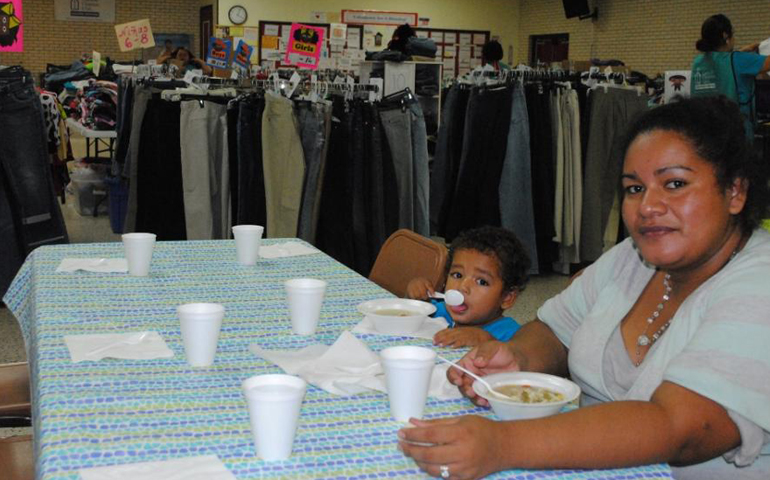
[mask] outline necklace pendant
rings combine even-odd
[[[641,347],[649,345],[651,343],[650,338],[645,334],[643,334],[638,337],[637,341],[637,345]]]

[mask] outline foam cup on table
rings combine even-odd
[[[233,235],[235,239],[237,258],[239,263],[243,265],[255,265],[259,257],[259,252],[261,240],[264,230],[263,226],[253,225],[238,225],[232,227]]]
[[[397,421],[408,422],[409,418],[422,418],[422,416],[430,385],[432,372],[435,364],[436,354],[433,350],[424,347],[408,346],[398,346],[384,349],[380,353],[381,361],[385,374],[387,391],[390,405],[391,415]]]
[[[293,279],[285,282],[285,287],[287,295],[287,302],[293,331],[297,334],[302,335],[311,335],[315,333],[317,327],[324,298],[327,282],[322,280],[304,278],[302,279]]]
[[[122,240],[128,265],[128,271],[130,276],[148,276],[154,247],[156,240],[156,235],[149,233],[129,233],[122,235]]]
[[[178,306],[177,309],[185,352],[188,364],[192,366],[209,366],[213,363],[217,348],[218,339],[225,310],[223,305],[212,303],[191,303]]]
[[[288,459],[291,454],[301,408],[307,386],[304,380],[296,376],[279,374],[251,376],[242,383],[243,392],[247,402],[252,433],[254,438],[257,456],[268,461]]]

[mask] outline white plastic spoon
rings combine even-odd
[[[114,342],[93,350],[86,353],[86,356],[90,356],[110,349],[117,346],[128,345],[135,345],[140,343],[148,336],[150,332],[142,332],[141,334],[130,337],[120,341]]]
[[[448,290],[444,293],[434,292],[433,297],[438,298],[444,299],[446,304],[452,306],[458,306],[464,304],[464,297],[462,293],[456,290]]]
[[[470,371],[456,363],[445,358],[437,354],[437,358],[442,361],[451,365],[469,375],[484,385],[490,393],[499,398],[507,400],[511,400],[511,397],[495,390],[487,381]]]

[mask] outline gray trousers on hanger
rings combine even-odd
[[[302,192],[302,196],[297,229],[297,237],[315,245],[317,225],[320,209],[321,195],[328,143],[331,127],[331,105],[319,103],[312,104],[303,102],[295,104],[295,113],[299,127],[305,163],[305,175]]]
[[[230,202],[227,133],[227,106],[211,102],[203,102],[203,107],[196,101],[186,101],[181,104],[180,125],[180,138],[186,231],[188,240],[230,239]]]
[[[394,108],[380,111],[381,120],[392,156],[395,171],[399,202],[399,219],[398,224],[399,228],[415,229],[413,194],[414,190],[413,179],[413,161],[411,119],[411,112],[405,111],[399,108]]]
[[[419,101],[409,103],[409,109],[411,125],[412,151],[414,214],[414,231],[426,237],[430,236],[430,220],[429,189],[430,185],[429,172],[429,159],[427,145],[427,132],[423,112]]]
[[[595,261],[603,252],[603,239],[606,226],[618,188],[623,159],[623,153],[620,148],[620,140],[625,130],[635,117],[647,109],[647,99],[645,95],[638,95],[636,91],[608,88],[606,92],[603,88],[599,87],[590,93],[591,105],[591,116],[589,126],[589,137],[585,162],[585,170],[580,248],[581,261]]]
[[[267,220],[267,231],[270,238],[296,237],[305,170],[304,157],[298,124],[294,114],[292,101],[269,91],[265,96],[265,106],[262,125],[263,153],[263,166],[265,181]]]
[[[514,232],[518,239],[523,243],[532,262],[529,274],[537,274],[539,270],[536,243],[532,189],[529,122],[526,102],[523,85],[515,85],[512,96],[512,109],[505,158],[499,186],[500,210],[501,226]]]

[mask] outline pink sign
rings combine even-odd
[[[324,37],[325,30],[320,27],[316,27],[299,24],[292,24],[284,63],[315,70],[318,68]]]
[[[23,34],[22,11],[22,0],[8,0],[4,1],[0,0],[0,52],[23,52]]]

